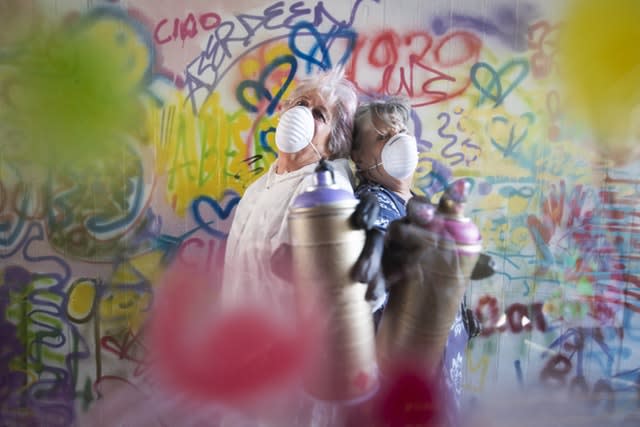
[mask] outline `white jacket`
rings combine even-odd
[[[296,171],[279,175],[275,173],[275,162],[265,174],[249,186],[236,208],[226,247],[222,293],[222,300],[225,304],[255,302],[277,310],[284,307],[291,309],[293,303],[291,286],[273,273],[271,267],[271,257],[281,244],[290,242],[288,223],[288,212],[296,197],[313,184],[313,176],[317,163],[310,164]],[[352,175],[347,159],[340,159],[328,162],[334,167],[336,184],[341,188],[353,193]]]

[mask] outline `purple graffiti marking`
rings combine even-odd
[[[531,22],[535,19],[536,11],[532,5],[525,4],[515,8],[508,6],[502,6],[496,9],[493,20],[485,18],[457,13],[447,14],[443,16],[438,16],[432,19],[432,29],[436,35],[442,35],[453,28],[461,28],[473,30],[484,35],[494,36],[506,45],[512,49],[519,52],[525,52],[528,48],[528,29]]]
[[[41,263],[50,262],[60,268],[61,273],[56,273],[50,272],[41,275],[61,283],[68,281],[71,275],[71,270],[69,265],[59,257],[42,255],[34,255],[41,252],[37,249],[32,252],[31,244],[37,242],[42,242],[46,241],[46,237],[43,226],[39,223],[35,222],[31,222],[26,229],[23,239],[16,244],[11,251],[4,253],[0,252],[0,259],[9,259],[19,253],[27,263]],[[51,269],[51,264],[48,264],[48,268]],[[36,271],[39,268],[35,267]]]
[[[426,168],[423,164],[419,164],[416,170],[416,175],[418,178],[415,185],[429,198],[433,197],[437,193],[445,189],[453,176],[453,173],[451,168],[435,159],[431,158],[426,158],[425,161],[431,164],[431,168]]]
[[[413,133],[417,141],[419,152],[429,152],[433,146],[433,144],[422,137],[422,128],[423,126],[419,116],[415,110],[416,109],[412,109],[411,114],[411,118],[414,125],[414,129]]]
[[[567,352],[569,361],[576,357],[576,375],[581,376],[585,373],[584,364],[587,359],[592,359],[596,361],[603,372],[608,376],[612,374],[614,359],[614,355],[611,346],[607,344],[607,338],[606,333],[609,332],[611,336],[619,338],[622,332],[620,328],[585,328],[582,327],[569,329],[549,345],[549,349],[557,348],[560,351]],[[592,348],[599,349],[599,352],[593,352]],[[588,343],[588,339],[594,341]],[[602,361],[603,356],[606,360]],[[593,345],[597,343],[597,347]]]
[[[437,118],[443,121],[437,132],[441,138],[448,141],[441,150],[441,154],[444,159],[449,159],[448,164],[452,167],[464,162],[465,165],[467,166],[476,161],[481,150],[479,146],[471,142],[471,138],[465,138],[461,137],[462,141],[460,142],[457,133],[449,133],[445,132],[451,123],[451,115],[447,112],[441,112]],[[461,151],[458,146],[467,148],[476,151],[470,159],[465,152]],[[455,127],[459,131],[461,130],[460,123]],[[456,112],[457,115],[461,114],[463,110]]]
[[[0,247],[10,248],[15,245],[24,230],[26,222],[24,216],[18,214],[19,209],[15,206],[12,213],[11,210],[4,201],[5,197],[4,196],[2,202],[0,205],[0,216],[3,220],[0,220],[0,233],[7,237],[0,237]],[[20,203],[23,212],[25,210],[28,204],[28,198],[25,194]],[[6,194],[4,187],[0,180],[0,191],[3,196]]]
[[[2,335],[3,354],[10,357],[3,357],[0,369],[3,378],[7,378],[13,387],[7,388],[1,387],[0,390],[8,390],[8,394],[2,395],[4,404],[0,408],[0,425],[14,425],[7,420],[17,421],[15,417],[20,417],[18,425],[33,426],[47,425],[64,427],[72,424],[74,418],[75,380],[73,375],[80,360],[88,358],[89,354],[87,347],[75,326],[68,321],[62,308],[65,304],[64,282],[50,281],[42,273],[34,274],[19,266],[9,266],[4,270],[3,279],[4,285],[0,287],[0,306],[3,316],[0,320],[0,328]],[[75,342],[74,349],[66,354],[64,367],[52,365],[44,353],[63,352],[70,337]],[[6,316],[12,304],[12,312],[19,311],[19,318],[15,327]],[[24,372],[38,371],[37,380],[27,379]],[[56,305],[55,300],[62,301]]]
[[[20,391],[29,381],[25,372],[15,370],[10,367],[11,362],[20,357],[25,357],[26,350],[18,335],[17,327],[11,322],[6,317],[10,303],[10,293],[21,293],[25,285],[30,279],[30,274],[24,269],[17,267],[7,267],[3,273],[2,284],[0,288],[0,355],[0,402],[0,425],[33,425],[37,420],[33,419],[33,415],[19,410],[23,405],[23,397]]]
[[[414,128],[413,133],[416,138],[419,152],[424,160],[419,163],[415,174],[418,178],[416,182],[416,187],[429,197],[430,197],[445,189],[453,174],[451,168],[435,159],[426,155],[433,147],[433,143],[423,138],[423,125],[417,113],[412,111],[411,116]]]
[[[40,222],[30,222],[27,228],[24,239],[17,243],[9,254],[1,254],[0,258],[8,258],[20,253],[24,263],[39,273],[31,273],[23,267],[11,266],[5,270],[4,279],[13,285],[8,287],[0,286],[0,291],[4,289],[13,290],[21,295],[18,300],[23,302],[19,308],[14,308],[20,312],[17,329],[3,328],[4,332],[10,334],[8,338],[12,342],[12,333],[18,338],[24,349],[17,363],[22,363],[25,371],[37,369],[40,374],[37,381],[31,380],[24,384],[20,392],[18,406],[12,407],[2,414],[10,418],[25,413],[31,414],[29,418],[21,421],[18,425],[41,426],[44,419],[52,427],[71,425],[74,418],[75,380],[73,374],[77,369],[79,361],[89,358],[88,346],[76,327],[69,320],[64,309],[68,296],[65,289],[71,275],[71,267],[58,256],[42,255],[38,245],[46,239],[44,228]],[[51,364],[45,353],[65,353],[63,367]],[[65,350],[71,341],[73,350]],[[7,310],[3,309],[2,313],[6,316]],[[9,320],[4,316],[2,322]]]
[[[600,405],[606,413],[611,413],[616,409],[623,409],[625,403],[631,403],[630,409],[636,410],[638,399],[631,399],[625,402],[624,393],[635,392],[640,398],[640,368],[636,368],[614,372],[614,344],[610,346],[611,341],[622,342],[625,334],[622,328],[571,328],[550,344],[549,349],[556,349],[554,355],[548,359],[540,375],[541,382],[546,385],[556,387],[567,387],[570,394],[591,398],[586,402],[599,402],[592,407],[595,411]],[[584,365],[589,360],[593,360],[603,376],[590,385],[585,375],[585,371],[594,376],[593,362],[587,369]],[[575,376],[570,377],[575,366]],[[549,354],[545,353],[541,357],[545,357]]]
[[[146,212],[145,216],[138,231],[132,236],[131,241],[132,250],[124,252],[121,258],[114,262],[114,271],[119,269],[123,263],[127,263],[129,258],[148,251],[159,251],[163,253],[162,262],[166,265],[172,262],[175,256],[188,239],[193,235],[204,228],[207,233],[212,234],[208,227],[215,223],[215,220],[204,222],[200,214],[198,225],[180,235],[176,236],[164,233],[162,231],[163,222],[161,217],[155,214],[150,207]],[[141,276],[140,279],[147,284],[140,290],[150,289],[150,284],[146,278]],[[101,283],[96,286],[99,291],[99,295],[103,298],[102,290],[103,286]],[[224,209],[219,211],[225,216]],[[236,197],[237,193],[229,192]]]

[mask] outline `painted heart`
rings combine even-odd
[[[478,100],[477,105],[482,105],[487,99],[494,102],[493,108],[500,106],[511,92],[525,79],[529,72],[529,65],[527,59],[515,59],[508,62],[498,70],[494,69],[491,65],[484,62],[478,62],[472,66],[470,75],[472,84],[479,90],[481,95]]]
[[[220,239],[226,239],[227,233],[219,230],[213,226],[217,219],[226,220],[240,200],[240,197],[235,192],[227,191],[222,199],[227,201],[223,208],[218,201],[208,196],[201,196],[193,200],[191,207],[191,211],[194,219],[198,226],[208,233]]]
[[[236,93],[237,100],[247,111],[255,113],[259,111],[258,105],[265,99],[269,101],[266,111],[270,115],[274,113],[282,97],[296,74],[297,66],[297,62],[295,57],[291,55],[282,55],[266,66],[260,75],[258,80],[246,80],[240,83],[237,88]],[[273,80],[269,77],[274,73],[282,73],[282,68],[288,71],[286,80],[280,86],[273,95],[272,88],[267,88],[267,82]]]

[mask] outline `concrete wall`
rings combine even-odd
[[[496,259],[498,275],[472,285],[470,304],[483,318],[484,332],[468,349],[465,383],[467,396],[483,399],[508,389],[518,401],[545,384],[573,402],[586,395],[604,397],[609,403],[591,409],[613,419],[637,404],[640,361],[640,292],[635,218],[639,184],[633,159],[621,167],[602,160],[590,147],[591,134],[567,120],[557,76],[555,40],[561,17],[561,3],[487,0],[425,1],[420,0],[290,1],[239,0],[233,2],[189,0],[142,0],[116,1],[42,0],[42,9],[59,20],[72,15],[115,39],[143,72],[138,74],[149,118],[130,139],[121,160],[83,164],[35,185],[22,184],[20,168],[0,153],[0,264],[4,277],[0,284],[1,328],[0,372],[7,387],[0,387],[0,425],[67,426],[95,403],[97,386],[111,382],[143,385],[145,349],[139,342],[140,330],[153,299],[155,280],[170,258],[219,281],[220,259],[235,208],[246,187],[275,161],[275,112],[281,98],[305,75],[342,64],[363,95],[405,95],[415,107],[411,125],[420,145],[420,163],[413,190],[420,194],[437,195],[445,181],[465,176],[474,181],[473,196],[468,212],[481,229],[486,250]],[[6,22],[29,22],[32,3]]]

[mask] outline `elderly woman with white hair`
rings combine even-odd
[[[353,180],[348,161],[351,145],[353,118],[357,105],[357,97],[353,85],[343,77],[341,71],[331,71],[301,81],[292,92],[285,103],[275,133],[278,156],[267,172],[248,187],[237,208],[227,241],[222,297],[224,302],[255,302],[275,308],[292,308],[292,287],[287,279],[289,232],[287,217],[289,209],[296,197],[312,184],[314,172],[319,160],[326,159],[334,171],[336,183],[342,189],[353,192]]]

